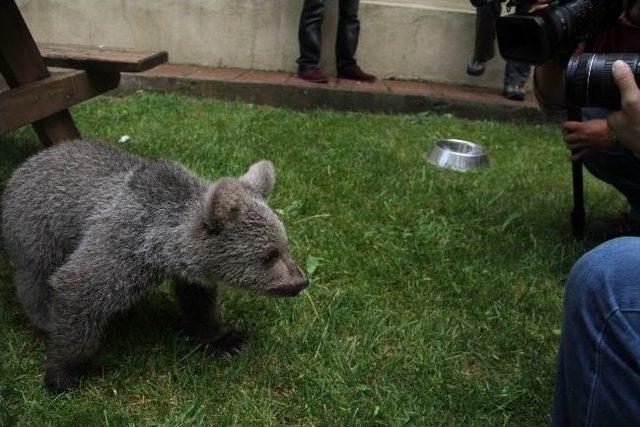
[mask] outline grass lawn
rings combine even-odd
[[[571,241],[569,219],[571,182],[568,157],[555,126],[465,120],[437,115],[391,116],[320,111],[308,113],[168,95],[138,94],[122,98],[99,98],[72,110],[84,135],[114,143],[136,153],[170,158],[209,178],[242,173],[252,162],[265,157],[275,162],[278,182],[270,203],[280,213],[292,243],[293,255],[313,279],[309,289],[294,299],[274,299],[226,289],[221,294],[223,317],[248,331],[251,342],[244,353],[231,358],[211,358],[180,334],[178,311],[166,284],[159,284],[158,291],[112,322],[97,360],[103,373],[86,379],[78,390],[58,397],[47,394],[42,387],[44,349],[20,312],[11,281],[12,270],[4,254],[0,252],[0,425],[271,425],[294,424],[317,425],[545,425],[551,405],[564,280],[573,263],[589,246]],[[429,167],[420,156],[438,135],[476,140],[489,148],[493,163],[490,169],[464,174]],[[0,179],[4,181],[18,164],[41,147],[30,129],[1,136]],[[605,185],[588,178],[587,195],[591,216],[610,215],[625,207],[623,200]],[[118,143],[121,135],[131,135],[129,141]]]

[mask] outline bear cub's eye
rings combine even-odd
[[[280,251],[277,249],[271,249],[266,255],[263,259],[263,263],[266,265],[270,265],[274,263],[280,256]]]

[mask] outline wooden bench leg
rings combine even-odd
[[[0,48],[0,72],[9,86],[13,88],[40,80],[50,76],[31,34],[14,0],[0,0]],[[80,138],[80,134],[68,110],[65,110],[34,123],[33,126],[43,144],[47,145],[68,140]]]

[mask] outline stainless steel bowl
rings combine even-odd
[[[489,162],[487,150],[482,146],[473,142],[457,139],[441,139],[436,141],[432,148],[425,153],[424,157],[427,162],[439,167],[452,169],[458,171],[465,171],[479,167],[488,166]]]

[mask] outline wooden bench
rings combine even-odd
[[[90,98],[116,88],[119,84],[121,72],[139,72],[148,70],[168,60],[168,53],[71,45],[45,44],[36,45],[14,0],[0,0],[0,72],[11,89],[0,92],[0,134],[10,131],[31,123],[45,145],[81,137],[69,113],[68,108]],[[73,69],[52,77],[46,66]]]
[[[38,46],[46,66],[104,72],[142,72],[155,67],[168,61],[168,53],[163,51],[158,52],[126,49],[95,47],[76,45],[67,45],[48,43],[40,43]]]

